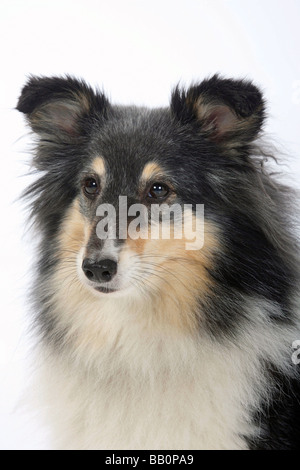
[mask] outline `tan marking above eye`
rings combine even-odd
[[[154,162],[150,162],[146,164],[144,168],[141,176],[141,180],[146,181],[150,180],[157,176],[165,174],[163,168],[158,165],[158,164]]]
[[[170,176],[166,170],[158,164],[154,162],[148,162],[145,166],[141,175],[140,180],[139,188],[142,193],[147,189],[149,191],[151,184],[155,183],[159,183],[165,186],[170,190],[170,195],[169,193],[168,198],[170,203],[170,197],[174,200],[175,194],[173,185],[170,180]],[[173,198],[172,196],[173,193]]]
[[[103,158],[99,156],[95,158],[92,163],[92,170],[101,177],[103,177],[105,174],[105,163]]]

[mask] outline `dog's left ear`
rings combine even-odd
[[[263,97],[260,91],[250,81],[240,80],[223,79],[216,75],[211,78],[204,81],[198,85],[194,85],[187,90],[180,90],[178,86],[172,94],[171,103],[171,111],[181,123],[188,125],[192,125],[207,138],[217,143],[234,148],[245,145],[249,143],[256,138],[262,126],[265,114]]]

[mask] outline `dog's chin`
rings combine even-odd
[[[92,285],[85,282],[84,281],[84,286],[92,293],[99,298],[99,297],[102,298],[121,297],[127,294],[126,293],[127,289],[115,288],[110,287],[103,285],[97,285],[99,284]]]
[[[84,287],[91,293],[95,296],[99,298],[118,298],[132,296],[136,295],[136,289],[132,286],[111,286],[103,284],[104,285],[98,284],[94,284],[87,282],[81,278],[80,280]]]
[[[94,289],[99,292],[105,294],[110,294],[119,292],[119,289],[112,289],[107,287],[99,286],[95,286]]]

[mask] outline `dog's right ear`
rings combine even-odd
[[[17,110],[25,114],[33,131],[48,140],[70,143],[87,133],[89,128],[89,124],[96,119],[101,120],[105,119],[107,111],[109,105],[105,95],[99,92],[95,92],[84,82],[68,76],[64,77],[31,77],[23,89],[17,105]]]

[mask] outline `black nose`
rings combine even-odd
[[[87,278],[92,281],[99,282],[109,282],[113,278],[117,271],[117,263],[110,259],[104,259],[96,262],[92,260],[87,258],[82,262],[82,268]]]

